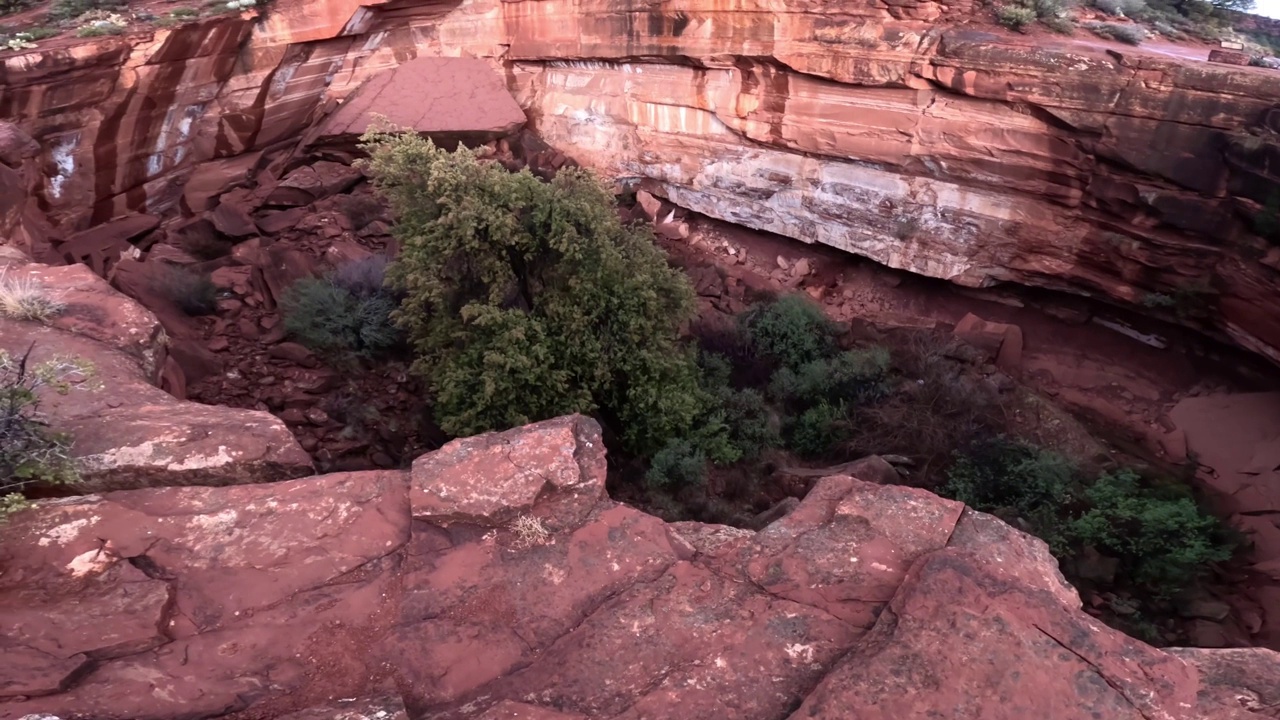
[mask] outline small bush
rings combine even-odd
[[[179,266],[165,264],[158,276],[158,288],[161,293],[175,303],[177,307],[189,316],[209,315],[217,310],[217,289],[209,276],[195,273]]]
[[[1140,44],[1147,36],[1146,31],[1138,25],[1100,22],[1088,22],[1083,26],[1098,36],[1134,45]]]
[[[124,33],[126,27],[107,23],[88,25],[78,28],[76,33],[77,37],[83,38],[120,35]]]
[[[64,21],[74,19],[88,12],[96,10],[106,10],[120,7],[125,4],[125,0],[56,0],[51,5],[48,12],[48,16],[51,21]]]
[[[808,458],[818,458],[830,453],[835,446],[848,436],[848,419],[846,410],[842,404],[831,404],[824,401],[806,410],[793,421],[789,429],[787,446],[801,456]]]
[[[328,278],[304,278],[290,287],[281,300],[286,330],[302,344],[320,353],[373,357],[387,352],[399,342],[400,336],[390,318],[397,305],[392,296],[379,290],[358,293],[337,283],[336,274]]]
[[[1173,308],[1176,304],[1175,299],[1169,295],[1162,293],[1144,293],[1140,299],[1140,303],[1145,307],[1154,309],[1163,308]]]
[[[958,500],[979,510],[991,512],[1012,511],[1031,525],[1035,534],[1048,543],[1059,555],[1068,551],[1069,539],[1065,526],[1068,508],[1078,482],[1074,466],[1061,455],[1005,438],[999,438],[975,444],[957,458],[947,474],[947,480],[939,489],[939,493]]]
[[[1010,29],[1021,32],[1030,24],[1036,21],[1037,17],[1034,9],[1015,5],[1002,5],[997,8],[996,13],[997,22]]]
[[[187,7],[177,8],[169,12],[169,16],[176,18],[196,18],[200,15],[198,9]]]
[[[43,26],[35,26],[27,29],[15,35],[31,41],[37,41],[46,39],[60,35],[62,31],[55,28]]]
[[[1066,0],[1032,0],[1032,7],[1035,12],[1037,18],[1043,21],[1055,18],[1061,18],[1067,15],[1070,7],[1073,3]]]
[[[770,393],[780,399],[808,407],[825,400],[849,401],[858,404],[877,399],[887,393],[883,382],[890,366],[890,356],[887,349],[876,346],[841,353],[834,358],[814,360],[795,370],[785,367],[776,372],[770,386]]]
[[[344,195],[339,201],[339,209],[348,218],[354,230],[360,230],[374,221],[383,218],[383,205],[376,197],[369,195]]]
[[[84,361],[61,358],[35,364],[30,362],[30,348],[22,357],[15,357],[0,349],[0,518],[24,506],[22,492],[32,485],[55,485],[74,481],[79,475],[70,453],[71,445],[69,438],[50,429],[38,410],[38,391],[44,386],[60,393],[69,392],[72,382],[86,380],[92,375],[92,367]]]
[[[1099,10],[1111,16],[1118,17],[1136,18],[1142,15],[1147,9],[1146,0],[1092,0],[1091,4]]]
[[[1070,532],[1078,542],[1120,559],[1135,581],[1147,585],[1158,597],[1169,597],[1184,589],[1200,577],[1208,563],[1225,561],[1231,557],[1231,547],[1225,541],[1221,524],[1217,519],[1203,512],[1192,498],[1163,496],[1156,489],[1140,487],[1138,475],[1127,469],[1102,476],[1084,492],[1092,507],[1072,523]]]
[[[33,6],[35,0],[0,0],[0,16],[21,12]]]
[[[686,440],[671,440],[654,456],[645,477],[646,484],[652,489],[678,490],[688,487],[702,487],[706,481],[706,455]]]
[[[1157,21],[1153,24],[1153,28],[1161,35],[1172,40],[1179,41],[1184,41],[1189,38],[1188,34],[1178,29],[1169,23],[1162,21]]]
[[[811,362],[831,357],[837,349],[836,336],[838,328],[819,307],[800,295],[788,295],[766,305],[755,308],[745,316],[746,331],[758,353],[780,366],[796,370]]]
[[[11,275],[6,271],[0,271],[0,314],[13,319],[45,322],[65,311],[66,305],[55,297],[40,281],[34,278]]]
[[[1068,17],[1053,17],[1049,18],[1044,18],[1040,21],[1052,31],[1060,34],[1069,35],[1073,34],[1076,26],[1074,20]]]

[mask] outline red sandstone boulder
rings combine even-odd
[[[1021,328],[1015,325],[986,321],[971,313],[966,315],[955,327],[954,334],[961,339],[982,351],[1002,369],[1011,373],[1017,371],[1021,364],[1023,345],[1023,337]]]
[[[453,145],[462,142],[469,145],[479,145],[515,133],[525,124],[525,114],[504,85],[502,78],[482,59],[465,57],[419,57],[372,77],[347,99],[341,107],[323,122],[317,136],[317,143],[350,143],[366,131],[375,117],[384,116],[393,126],[415,130],[442,144]]]
[[[152,384],[153,373],[145,369],[146,345],[127,345],[143,353],[143,359],[90,338],[128,325],[104,325],[97,330],[75,334],[29,322],[0,319],[0,346],[14,353],[32,347],[32,360],[38,362],[57,357],[76,358],[90,363],[90,377],[64,394],[42,391],[41,408],[54,428],[73,436],[72,454],[83,465],[78,489],[88,491],[170,484],[218,485],[283,479],[312,473],[311,461],[282,423],[268,413],[182,402]]]
[[[1248,53],[1224,49],[1213,49],[1209,52],[1207,60],[1210,62],[1241,66],[1246,66],[1250,64],[1251,57]]]
[[[15,169],[20,167],[25,160],[35,156],[39,151],[39,144],[18,126],[9,121],[0,121],[0,163]]]
[[[1280,655],[1267,651],[1159,651],[1109,629],[1082,612],[1043,542],[927,492],[840,476],[823,479],[790,515],[758,532],[689,523],[671,525],[603,497],[605,466],[596,424],[576,416],[456,442],[419,460],[412,472],[347,473],[263,485],[137,490],[41,504],[16,516],[0,538],[0,612],[17,620],[1,639],[0,714],[148,720],[225,715],[300,720],[396,720],[406,707],[434,720],[559,720],[673,718],[1053,718],[1057,720],[1263,718],[1275,701]]]
[[[562,522],[591,510],[604,496],[605,450],[596,421],[578,415],[541,422],[511,432],[486,434],[454,441],[413,463],[411,496],[414,516],[437,523],[464,522],[490,525],[503,524],[532,509],[536,501],[555,508],[558,520]]]

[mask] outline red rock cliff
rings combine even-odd
[[[235,17],[134,37],[0,58],[0,116],[16,117],[43,145],[25,173],[35,204],[63,227],[79,227],[135,209],[161,214],[201,202],[209,188],[251,170],[259,152],[291,142],[337,99],[376,73],[422,55],[474,55],[500,66],[540,134],[580,161],[634,180],[688,208],[743,225],[839,247],[889,265],[974,286],[1013,281],[1139,304],[1177,304],[1161,311],[1280,361],[1280,319],[1275,316],[1280,250],[1253,233],[1251,221],[1275,189],[1280,75],[1260,69],[1218,66],[1123,49],[1111,50],[981,33],[950,23],[970,8],[929,2],[731,4],[686,0],[649,5],[581,0],[356,3],[352,0],[279,0],[264,20]],[[223,159],[214,171],[192,169],[216,157]]]

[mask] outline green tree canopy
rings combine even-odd
[[[462,435],[513,426],[571,412],[591,413],[616,430],[629,450],[647,455],[670,439],[688,432],[707,402],[692,355],[677,342],[678,327],[693,314],[694,296],[686,276],[669,267],[647,230],[622,224],[615,210],[612,195],[587,171],[566,168],[549,184],[524,171],[514,174],[464,148],[448,153],[413,133],[372,131],[363,138],[372,177],[393,208],[402,253],[388,271],[388,282],[405,296],[395,320],[408,334],[417,354],[415,370],[428,381],[433,393],[435,418],[446,432]]]

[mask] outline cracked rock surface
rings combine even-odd
[[[692,523],[669,524],[606,498],[603,445],[595,421],[572,415],[505,432],[458,440],[419,460],[411,471],[345,473],[256,485],[131,490],[47,503],[16,516],[0,540],[0,616],[6,619],[0,663],[0,718],[47,714],[62,718],[382,718],[583,720],[589,718],[1272,718],[1280,655],[1266,650],[1158,650],[1101,625],[1084,613],[1044,544],[986,515],[921,490],[874,484],[848,475],[824,478],[793,512],[757,533]]]

